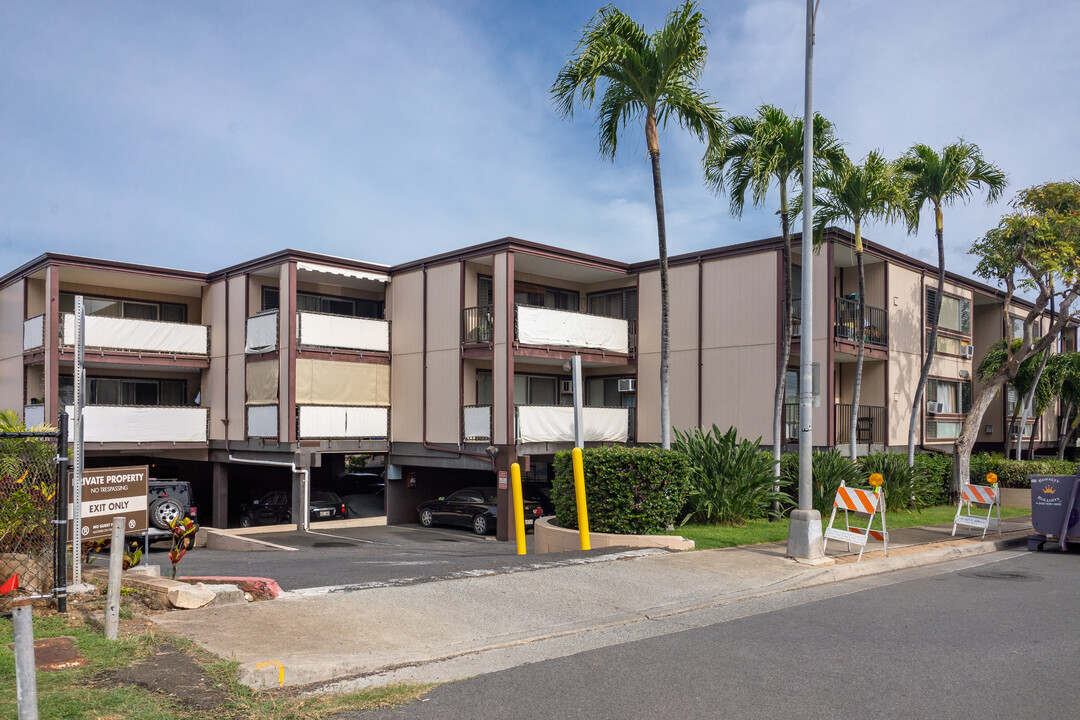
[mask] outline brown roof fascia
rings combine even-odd
[[[630,274],[630,266],[626,263],[508,236],[495,240],[397,265],[391,267],[392,274],[443,264],[453,263],[478,257],[484,257],[501,252],[510,251],[627,274]]]
[[[307,261],[359,270],[390,274],[389,266],[341,257],[291,249],[285,249],[212,272],[207,275],[208,281],[214,281],[238,274],[253,272],[292,261]]]
[[[29,276],[49,266],[58,266],[77,267],[123,273],[202,282],[206,282],[208,276],[204,273],[151,266],[139,264],[106,260],[48,252],[41,255],[0,278],[0,288],[16,280]]]

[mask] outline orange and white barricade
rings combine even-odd
[[[860,561],[867,541],[870,537],[883,542],[886,555],[888,554],[888,534],[886,528],[884,495],[881,489],[883,479],[880,474],[875,473],[870,476],[870,482],[874,487],[873,491],[846,487],[843,481],[837,491],[829,524],[823,535],[823,550],[829,539],[847,542],[849,551],[852,543],[860,547],[858,562]],[[865,528],[851,526],[849,512],[862,516],[868,516],[869,520]],[[842,509],[844,513],[845,529],[833,527],[838,509]],[[880,530],[873,529],[874,517],[880,517]]]
[[[987,475],[988,486],[973,485],[969,483],[962,486],[960,501],[954,521],[952,533],[954,537],[958,525],[983,529],[982,537],[984,538],[987,530],[991,524],[996,524],[998,535],[1001,535],[1000,492],[997,486],[997,476],[991,473]],[[976,505],[985,506],[987,512],[985,516],[973,514],[976,510],[981,513],[982,507],[976,508]],[[991,516],[996,509],[996,518]]]

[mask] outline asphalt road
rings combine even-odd
[[[546,660],[439,686],[420,701],[392,710],[338,716],[339,720],[402,718],[786,718],[861,717],[886,718],[1064,718],[1078,715],[1077,671],[1080,666],[1080,553],[997,553],[1004,560],[964,566],[952,573],[920,568],[820,588],[783,593],[768,602],[787,605],[777,610],[731,609],[731,619],[688,630]]]
[[[178,576],[249,576],[273,578],[286,591],[300,591],[332,587],[372,587],[390,584],[408,584],[472,574],[497,573],[586,557],[600,557],[610,553],[610,549],[576,553],[559,553],[559,560],[532,554],[533,534],[526,535],[527,555],[516,555],[516,543],[500,542],[490,536],[480,537],[468,530],[446,527],[425,528],[406,525],[331,529],[308,532],[264,533],[252,537],[297,549],[292,551],[233,552],[197,548],[188,552],[179,565]],[[163,577],[171,573],[167,543],[151,546],[149,564],[161,565]]]

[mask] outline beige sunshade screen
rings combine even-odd
[[[326,360],[298,359],[296,363],[296,403],[303,405],[367,406],[388,406],[390,390],[390,369],[389,365],[351,362],[339,362]]]
[[[277,404],[278,400],[279,380],[279,364],[278,359],[246,363],[246,389],[247,395],[246,404],[251,405],[258,405]]]

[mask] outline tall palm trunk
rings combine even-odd
[[[668,263],[666,244],[666,232],[657,127],[654,114],[650,111],[646,119],[646,134],[652,168],[659,251],[661,303],[660,399],[661,447],[666,450],[671,447],[671,429],[669,391],[670,369]]]
[[[857,457],[857,439],[858,417],[865,347],[865,282],[860,222],[855,221],[855,248],[858,271],[858,298],[857,323],[858,343],[856,370],[852,401],[850,424],[850,454],[853,462]]]
[[[782,233],[783,237],[782,263],[783,267],[783,298],[781,334],[782,338],[782,348],[777,370],[774,400],[773,449],[774,465],[773,469],[774,477],[779,477],[781,473],[781,462],[784,434],[786,375],[791,346],[793,317],[792,296],[792,283],[791,242],[786,179],[780,179],[780,185]],[[780,502],[774,502],[770,520],[780,520]],[[809,342],[805,335],[801,333],[801,342]],[[810,261],[805,257],[804,262]],[[778,486],[773,487],[778,490]]]
[[[945,259],[943,241],[943,220],[941,206],[935,201],[936,234],[938,254],[937,290],[935,294],[934,306],[931,310],[931,329],[926,356],[923,363],[913,402],[908,435],[908,465],[914,467],[914,448],[917,423],[922,414],[921,410],[924,390],[936,349],[940,311],[944,288]],[[954,476],[949,498],[953,503],[959,496],[959,481]]]

